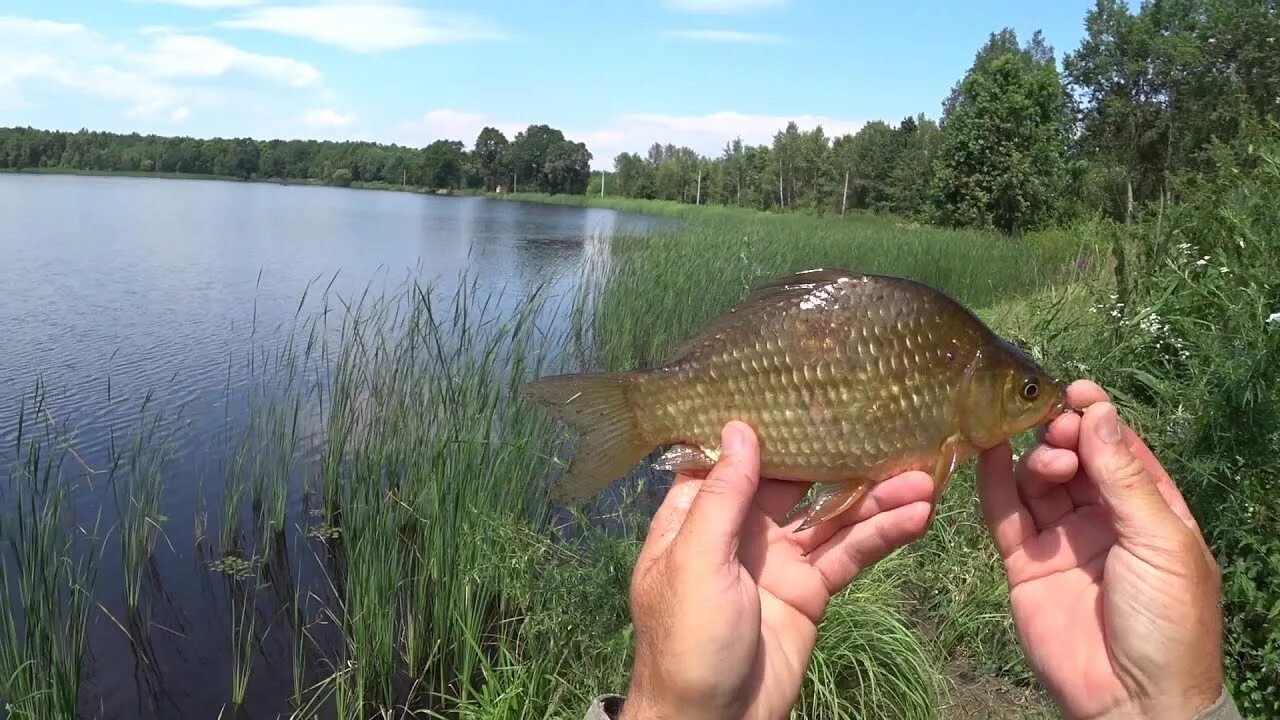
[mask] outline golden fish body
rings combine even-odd
[[[655,370],[631,373],[566,375],[535,380],[526,391],[583,434],[558,495],[564,501],[589,496],[623,474],[656,447],[673,446],[658,464],[674,470],[705,470],[714,463],[722,427],[732,419],[750,424],[759,439],[763,477],[826,484],[825,490],[806,508],[805,528],[845,511],[879,481],[909,470],[922,470],[933,475],[936,499],[957,466],[979,452],[1060,414],[1066,389],[1017,348],[996,335],[964,306],[934,288],[906,279],[833,270],[815,270],[781,278],[754,291],[741,305],[710,323],[682,347],[674,360]]]

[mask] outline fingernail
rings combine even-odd
[[[1097,437],[1103,442],[1109,444],[1113,444],[1119,441],[1121,437],[1118,421],[1118,416],[1113,406],[1106,410],[1106,416],[1100,418],[1096,428]]]

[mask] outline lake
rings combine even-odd
[[[150,569],[164,599],[149,622],[162,631],[146,633],[154,646],[140,655],[115,622],[127,625],[114,576],[121,568],[115,542],[108,543],[98,568],[103,614],[91,620],[86,696],[103,717],[214,717],[226,703],[228,635],[225,606],[205,573],[193,572],[193,523],[211,467],[222,459],[222,432],[238,408],[227,399],[253,381],[250,357],[289,334],[296,316],[314,312],[326,287],[331,298],[357,298],[367,288],[393,287],[412,276],[448,295],[466,271],[482,292],[501,292],[500,308],[513,308],[531,288],[544,287],[552,300],[571,298],[584,271],[607,266],[613,238],[652,232],[667,221],[610,211],[475,198],[316,187],[192,180],[0,174],[0,448],[0,461],[10,458],[20,408],[40,382],[46,395],[44,418],[70,427],[77,465],[103,473],[112,440],[126,443],[144,405],[182,418],[181,454],[166,471],[163,512],[170,521]],[[109,527],[114,516],[100,494],[88,494],[75,504],[77,517]],[[285,700],[275,681],[288,685],[288,667],[278,668],[248,692],[269,699],[259,704],[273,717],[271,697]]]

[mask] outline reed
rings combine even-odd
[[[87,627],[97,570],[96,545],[102,541],[97,535],[97,524],[82,523],[71,516],[67,498],[83,474],[73,468],[67,448],[68,427],[55,421],[48,405],[45,387],[41,382],[21,405],[0,493],[0,580],[0,614],[0,697],[10,718],[76,717],[87,648]]]

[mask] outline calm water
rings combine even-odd
[[[151,622],[166,632],[152,633],[154,661],[140,659],[117,626],[95,614],[87,695],[101,717],[213,717],[226,700],[229,676],[226,606],[209,580],[174,581],[170,578],[206,578],[191,550],[200,471],[223,448],[217,435],[226,423],[228,392],[251,382],[247,359],[254,345],[268,345],[289,328],[309,285],[313,292],[303,313],[318,306],[318,292],[331,282],[330,296],[354,297],[366,288],[394,287],[413,275],[448,292],[464,269],[474,274],[482,289],[501,290],[509,307],[533,286],[546,285],[554,297],[568,297],[586,263],[606,263],[614,235],[650,232],[662,221],[604,210],[386,192],[221,182],[0,174],[0,445],[8,452],[20,403],[43,379],[51,415],[75,428],[75,446],[86,465],[99,469],[105,462],[109,435],[133,430],[143,398],[152,391],[156,408],[183,413],[183,454],[166,477],[164,510],[171,519],[153,570],[163,584],[163,604]],[[250,687],[250,696],[278,697],[291,680],[287,661]],[[109,553],[102,560],[99,583],[114,588],[120,562]],[[79,500],[77,514],[112,516],[98,496]],[[99,598],[120,621],[125,623],[117,591]],[[160,642],[168,632],[183,642]]]

